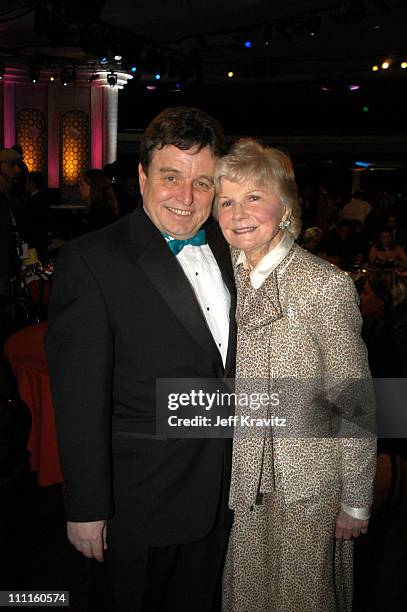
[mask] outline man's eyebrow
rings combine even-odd
[[[169,172],[173,173],[180,174],[180,171],[174,168],[168,167],[161,167],[159,170],[160,172],[165,173]]]
[[[180,175],[181,173],[180,171],[174,168],[168,167],[161,167],[159,170],[160,173],[171,173]],[[209,182],[213,184],[215,182],[214,181],[213,177],[205,174],[203,174],[196,178],[201,179],[205,179],[209,181]]]

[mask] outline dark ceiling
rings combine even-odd
[[[43,68],[68,64],[97,70],[103,57],[107,58],[109,68],[127,70],[136,65],[135,78],[120,95],[120,129],[142,130],[156,111],[173,104],[193,104],[203,107],[220,117],[230,133],[371,133],[405,133],[405,119],[407,71],[399,66],[407,58],[406,23],[407,0],[204,0],[111,0],[91,2],[80,1],[2,0],[0,14],[0,59],[3,63],[36,64]],[[373,73],[371,67],[389,58],[391,68]],[[159,82],[153,78],[156,72],[161,75]],[[123,56],[119,62],[114,60],[115,55]]]

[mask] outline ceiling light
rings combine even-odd
[[[39,81],[40,75],[40,71],[38,67],[36,66],[30,66],[29,69],[29,77],[31,80],[33,84],[35,84]]]
[[[107,81],[108,85],[112,88],[116,86],[117,82],[117,75],[115,72],[111,71],[107,76]]]

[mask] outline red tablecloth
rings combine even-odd
[[[57,443],[54,411],[51,398],[50,387],[46,356],[44,350],[43,341],[47,325],[45,322],[22,329],[11,336],[5,343],[4,351],[16,378],[21,399],[27,404],[32,414],[32,428],[29,440],[28,447],[31,454],[31,469],[37,472],[38,484],[43,486],[63,482]]]

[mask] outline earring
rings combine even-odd
[[[280,222],[279,227],[281,229],[285,229],[289,227],[291,223],[291,219],[288,218]]]

